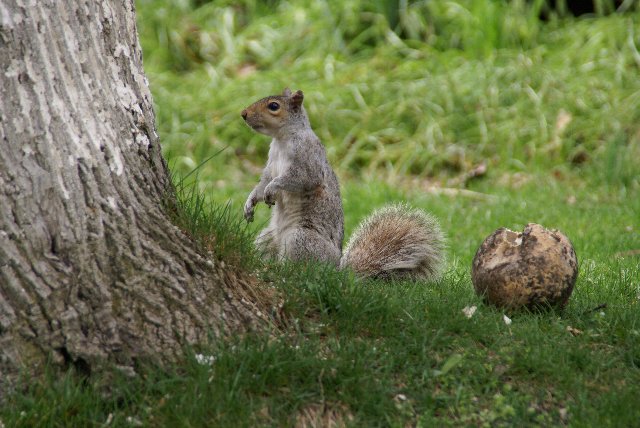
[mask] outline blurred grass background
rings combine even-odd
[[[266,159],[268,140],[247,128],[238,113],[257,98],[280,92],[286,86],[303,90],[312,125],[328,149],[330,160],[343,179],[367,177],[385,181],[412,176],[443,186],[466,186],[465,176],[479,165],[486,165],[488,180],[497,183],[516,173],[531,175],[558,173],[593,183],[638,187],[638,160],[640,156],[640,83],[638,13],[595,15],[575,19],[549,9],[544,1],[295,1],[196,1],[137,0],[145,66],[154,95],[163,146],[176,171],[187,172],[217,150],[228,147],[217,159],[199,170],[200,185],[227,197],[235,194],[237,184],[247,191],[246,177],[254,178]],[[613,10],[613,2],[595,1],[595,9],[602,14]]]

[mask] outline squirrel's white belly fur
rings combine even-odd
[[[282,190],[278,195],[276,199],[276,205],[274,206],[269,228],[275,232],[273,238],[277,242],[277,247],[284,253],[286,247],[286,243],[291,237],[291,236],[300,225],[303,218],[303,204],[300,196],[294,193],[289,192]],[[290,158],[276,138],[272,142],[269,153],[271,177],[275,178],[284,173],[290,166]]]
[[[286,243],[292,239],[292,235],[300,227],[303,218],[302,211],[302,204],[299,197],[292,195],[283,190],[277,199],[270,225],[275,232],[275,239],[277,242],[277,246],[280,250],[282,257],[286,252]]]

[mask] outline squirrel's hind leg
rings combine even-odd
[[[341,252],[339,248],[313,229],[299,228],[292,230],[283,237],[282,242],[281,254],[286,258],[299,261],[304,260],[314,260],[338,265],[341,257]]]

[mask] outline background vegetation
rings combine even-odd
[[[185,211],[181,224],[237,266],[252,270],[282,291],[290,321],[284,334],[246,337],[193,350],[184,365],[169,369],[145,368],[137,379],[79,380],[71,373],[61,379],[56,375],[10,397],[0,413],[5,425],[223,426],[341,424],[364,426],[516,425],[633,426],[640,418],[640,297],[640,16],[627,1],[616,14],[612,2],[596,1],[596,14],[575,18],[546,6],[544,1],[259,1],[137,0],[139,28],[164,151],[176,175]],[[251,236],[268,220],[268,209],[259,206],[255,223],[248,229],[241,219],[241,208],[266,159],[269,140],[245,127],[238,113],[253,101],[287,87],[303,90],[312,125],[324,143],[342,184],[347,234],[374,208],[399,199],[437,214],[449,238],[449,267],[444,279],[436,284],[357,283],[347,274],[317,266],[264,266],[251,254]],[[565,312],[505,313],[486,305],[473,293],[469,272],[472,256],[483,239],[501,225],[518,231],[530,221],[561,230],[573,240],[580,263],[579,281]],[[471,319],[462,313],[468,305],[479,308]]]

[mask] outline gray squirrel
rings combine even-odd
[[[267,163],[259,182],[251,192],[244,206],[244,217],[249,222],[253,221],[255,206],[262,201],[273,208],[270,223],[257,237],[255,243],[257,247],[271,257],[294,260],[315,260],[333,264],[342,269],[349,268],[362,278],[385,279],[406,279],[430,281],[438,278],[443,267],[445,242],[443,234],[436,219],[423,211],[409,208],[402,203],[381,208],[365,219],[353,234],[343,254],[344,216],[338,180],[327,159],[324,147],[312,129],[303,104],[303,91],[292,92],[287,87],[282,94],[262,98],[243,110],[241,114],[246,123],[255,131],[272,137]]]

